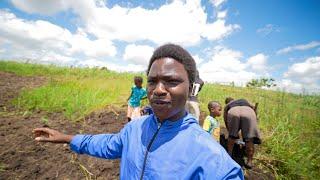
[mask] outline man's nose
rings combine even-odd
[[[155,88],[153,93],[155,94],[153,95],[160,96],[165,96],[167,93],[165,86],[162,82],[161,82],[157,83],[157,84]]]

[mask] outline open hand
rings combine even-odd
[[[46,128],[37,128],[32,131],[33,132],[35,136],[35,140],[39,142],[43,142],[60,143],[70,143],[73,137],[74,136],[70,135],[64,134],[58,131],[52,129]]]

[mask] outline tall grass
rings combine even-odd
[[[200,93],[201,109],[206,110],[208,100],[219,100],[222,104],[227,96],[236,98],[245,98],[252,102],[259,102],[258,114],[259,118],[259,124],[263,137],[263,143],[258,153],[257,158],[258,159],[270,162],[269,167],[272,166],[277,172],[277,178],[284,179],[313,179],[320,176],[320,96],[297,95],[288,93],[263,90],[237,87],[224,86],[211,84],[207,84]]]
[[[103,108],[108,105],[119,107],[125,104],[130,92],[130,88],[133,83],[133,77],[136,75],[141,75],[143,74],[120,73],[115,72],[104,69],[90,68],[72,68],[31,64],[26,63],[22,64],[14,62],[8,62],[0,61],[0,70],[8,72],[13,72],[19,75],[32,76],[36,75],[46,77],[48,81],[44,86],[31,90],[24,90],[17,99],[15,99],[14,103],[18,108],[22,108],[30,110],[44,110],[48,112],[63,112],[68,119],[73,120],[77,120],[82,118],[86,115],[95,110]]]
[[[236,98],[245,98],[253,103],[259,102],[258,114],[259,118],[259,126],[262,132],[263,142],[256,156],[258,160],[269,163],[268,167],[272,168],[276,171],[278,179],[315,179],[320,176],[320,95],[297,95],[288,93],[247,88],[217,85],[218,84],[206,84],[203,88],[199,95],[201,110],[207,112],[207,102],[211,100],[216,100],[224,104],[224,99],[228,96]],[[118,73],[106,70],[84,68],[82,69],[17,63],[0,61],[0,70],[28,76],[34,75],[47,77],[48,81],[44,86],[31,90],[23,91],[20,95],[14,102],[20,108],[32,110],[44,110],[50,112],[63,112],[65,116],[72,120],[76,120],[97,109],[103,108],[107,105],[119,106],[126,104],[126,100],[130,92],[133,77],[138,74],[122,73]]]

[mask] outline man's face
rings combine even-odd
[[[170,119],[172,121],[179,119],[185,115],[185,104],[188,96],[189,90],[189,81],[187,72],[184,67],[181,63],[171,58],[163,58],[154,61],[150,69],[148,76],[147,84],[148,98],[156,116],[162,121],[166,119]]]

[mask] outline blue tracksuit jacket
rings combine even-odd
[[[75,135],[70,144],[72,150],[81,154],[86,154],[97,157],[109,159],[121,158],[120,179],[162,179],[166,180],[177,179],[206,179],[210,180],[219,179],[243,179],[242,171],[239,165],[233,161],[223,148],[206,132],[199,126],[197,121],[192,115],[188,114],[180,120],[173,122],[168,120],[160,124],[154,114],[146,116],[143,116],[137,120],[134,120],[129,123],[117,134],[83,135]]]

